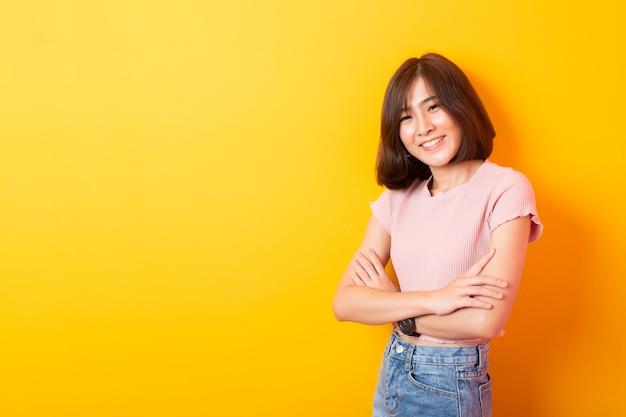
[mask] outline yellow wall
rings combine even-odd
[[[7,1],[0,4],[0,416],[215,416],[219,415],[368,416],[379,361],[389,328],[336,323],[329,308],[336,283],[360,239],[369,211],[367,203],[379,194],[373,172],[382,94],[390,75],[406,57],[439,50],[466,70],[489,109],[498,132],[493,161],[523,170],[533,181],[546,234],[530,250],[523,286],[505,337],[492,343],[496,416],[615,416],[624,414],[621,352],[625,351],[624,304],[625,279],[624,162],[626,131],[624,120],[624,8],[617,1],[571,2],[464,0],[437,1],[277,0],[241,1]]]

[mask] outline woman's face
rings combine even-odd
[[[420,76],[413,83],[408,93],[407,100],[407,108],[403,109],[400,125],[400,137],[407,150],[415,157],[425,164],[431,167],[439,167],[447,165],[457,154],[461,145],[462,135],[461,129],[455,121],[440,104],[439,99],[430,90]]]

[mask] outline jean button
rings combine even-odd
[[[397,345],[395,349],[397,353],[403,353],[404,351],[404,347],[401,345]]]

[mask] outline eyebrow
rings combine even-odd
[[[433,95],[421,101],[420,104],[424,104],[429,101],[437,99],[437,96]]]
[[[438,99],[437,98],[437,96],[433,95],[432,95],[419,102],[419,105],[422,105],[430,101]],[[407,107],[405,106],[403,106],[402,109],[403,112],[407,111]]]

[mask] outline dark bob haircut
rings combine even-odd
[[[381,135],[376,164],[377,183],[391,189],[404,189],[417,179],[426,180],[431,176],[430,168],[409,153],[402,142],[399,133],[402,110],[406,105],[408,93],[415,80],[420,77],[438,98],[441,106],[458,124],[463,135],[459,152],[450,162],[458,162],[470,160],[487,159],[492,151],[495,131],[488,115],[479,97],[466,76],[458,66],[441,55],[430,53],[418,58],[411,58],[404,62],[393,75],[386,89],[383,105],[381,124]]]

